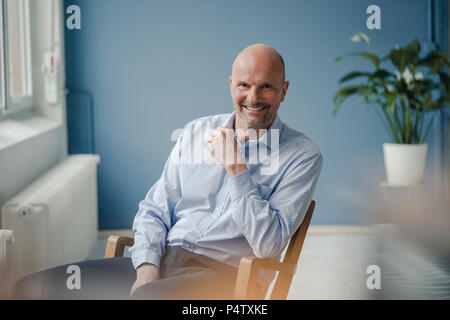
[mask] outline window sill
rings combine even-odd
[[[44,133],[55,129],[63,125],[62,120],[59,120],[47,117],[28,111],[28,112],[12,115],[9,117],[0,121],[0,152],[5,149],[29,139],[40,135]],[[55,118],[61,119],[61,117],[57,117]]]

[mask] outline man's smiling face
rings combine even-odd
[[[272,124],[281,103],[285,97],[289,83],[288,81],[284,81],[284,67],[281,59],[273,48],[266,45],[259,44],[248,47],[238,55],[233,64],[232,75],[229,79],[234,108],[236,112],[236,125],[235,129],[266,129]]]

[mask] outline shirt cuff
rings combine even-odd
[[[161,256],[157,251],[146,249],[141,249],[143,250],[133,252],[132,257],[131,257],[134,268],[136,269],[141,265],[144,263],[150,263],[154,265],[159,269],[160,265]]]
[[[231,196],[232,201],[237,200],[243,196],[253,191],[257,191],[257,187],[250,175],[248,169],[234,176],[229,179],[229,185]]]

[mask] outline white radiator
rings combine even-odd
[[[7,260],[9,271],[9,285],[19,278],[27,274],[60,265],[84,260],[97,238],[98,229],[97,206],[97,165],[100,159],[98,155],[72,155],[49,171],[16,196],[7,202],[2,208],[1,225],[3,229],[11,229],[14,233],[14,243],[9,245],[10,253]]]

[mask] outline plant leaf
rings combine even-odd
[[[367,76],[371,75],[369,74],[371,73],[364,72],[354,71],[356,72],[351,72],[343,76],[339,81],[339,83],[342,83],[358,77]]]
[[[344,58],[350,56],[360,56],[365,58],[372,62],[374,66],[378,69],[380,62],[380,60],[377,55],[367,52],[353,52],[355,53],[350,53],[336,58],[334,62],[338,62]]]
[[[389,110],[392,114],[394,114],[396,106],[396,100],[398,96],[399,95],[395,92],[387,92],[383,94],[386,100],[386,104]]]
[[[420,47],[419,42],[416,38],[412,43],[405,47],[402,47],[391,50],[390,55],[389,55],[392,62],[402,73],[408,65],[415,65],[420,61],[419,55]]]
[[[382,69],[379,69],[377,70],[369,76],[369,81],[371,81],[375,79],[383,80],[388,77],[392,75],[392,73],[391,73],[386,70]]]
[[[447,74],[443,72],[439,72],[439,75],[440,79],[444,86],[446,91],[446,94],[449,94],[450,90],[450,78]]]
[[[347,98],[353,95],[359,95],[364,96],[366,103],[368,103],[372,94],[376,93],[376,91],[372,86],[362,85],[352,85],[344,87],[337,91],[334,97],[335,108],[333,112],[334,117],[335,116],[343,103]]]
[[[450,66],[450,62],[448,61],[447,54],[445,51],[434,51],[430,53],[424,58],[419,61],[418,60],[418,65],[422,66],[426,66],[430,68],[431,68],[431,72],[435,74],[439,72],[445,65]]]
[[[414,39],[410,44],[406,46],[406,49],[411,51],[418,55],[420,51],[420,44],[418,39]]]

